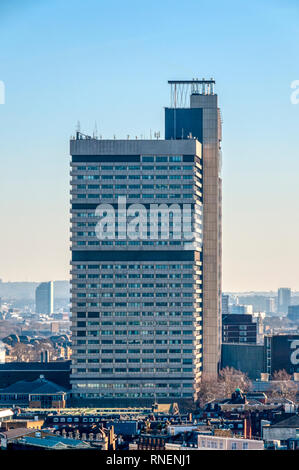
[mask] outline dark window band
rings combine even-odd
[[[72,162],[83,162],[81,163],[88,162],[140,162],[140,155],[86,155],[88,156],[80,155],[73,155],[72,158]]]
[[[107,377],[103,378],[99,377],[81,377],[75,378],[73,375],[71,378],[76,381],[84,381],[89,380],[94,381],[98,381],[103,380],[101,381],[106,382],[108,380],[119,380],[123,381],[138,380],[144,381],[153,380],[157,381],[164,380],[170,381],[173,380],[182,380],[193,381],[195,377],[168,377],[170,376],[162,377],[156,377],[158,376],[152,377],[137,376],[135,377],[118,377],[114,375],[113,377]]]
[[[85,251],[72,251],[72,262],[91,261],[194,261],[195,257],[195,251],[190,250],[182,251],[173,250],[141,251],[133,250],[129,251],[117,250],[109,251],[111,250]]]

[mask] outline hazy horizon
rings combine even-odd
[[[167,79],[191,79],[195,77],[214,77],[223,119],[223,292],[268,291],[283,286],[299,289],[297,266],[299,262],[299,187],[298,183],[299,163],[299,106],[291,103],[291,83],[299,78],[298,54],[299,32],[299,4],[294,0],[255,0],[240,4],[238,0],[215,1],[212,6],[206,2],[188,0],[183,5],[177,0],[153,1],[146,5],[135,0],[106,2],[90,1],[73,0],[71,9],[68,2],[37,0],[13,1],[3,0],[0,5],[1,29],[0,78],[5,84],[5,104],[0,104],[1,212],[0,276],[3,280],[40,282],[52,279],[69,280],[70,259],[69,226],[69,139],[80,119],[82,131],[92,134],[96,120],[98,131],[104,138],[146,136],[157,131],[164,135],[164,106],[170,105]]]

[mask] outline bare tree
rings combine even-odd
[[[22,343],[17,343],[11,350],[11,355],[16,357],[17,362],[27,362],[30,360],[29,355],[29,350],[28,346]]]
[[[291,380],[291,376],[284,370],[275,371],[272,378],[273,382],[271,393],[272,398],[277,398],[275,399],[284,398],[288,399],[292,401],[296,401],[297,385]]]
[[[224,395],[229,398],[233,392],[238,388],[245,392],[249,390],[251,386],[251,382],[246,374],[241,371],[235,369],[231,367],[226,367],[220,371],[219,376],[220,385],[222,386]]]
[[[198,394],[199,405],[202,407],[207,403],[213,400],[223,398],[223,394],[222,391],[219,386],[219,381],[217,376],[215,379],[215,377],[209,374],[203,374],[201,380],[200,386],[200,390]]]
[[[226,367],[219,372],[219,376],[215,378],[214,376],[207,374],[203,374],[201,381],[200,388],[198,395],[198,399],[201,407],[210,401],[215,400],[219,400],[225,398],[230,398],[233,392],[238,388],[245,392],[249,390],[251,386],[251,382],[248,378],[246,374],[233,368]]]

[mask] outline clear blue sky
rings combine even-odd
[[[169,105],[169,90],[166,80],[214,76],[223,118],[223,286],[225,290],[264,290],[286,285],[299,290],[298,266],[299,262],[299,105],[291,105],[291,81],[299,79],[299,5],[297,0],[216,0],[212,2],[197,0],[124,1],[116,0],[2,0],[0,4],[0,79],[6,84],[6,103],[0,106],[0,173],[1,219],[0,276],[5,280],[34,280],[67,279],[69,275],[69,196],[68,141],[79,119],[83,131],[91,133],[97,120],[99,131],[105,138],[148,135],[150,129],[164,131],[163,106]]]

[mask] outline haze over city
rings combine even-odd
[[[6,91],[5,104],[0,106],[1,140],[1,198],[2,202],[1,245],[1,277],[5,281],[40,281],[69,278],[69,139],[80,119],[82,131],[92,134],[96,121],[99,133],[105,138],[149,137],[151,131],[160,131],[164,135],[163,106],[169,106],[168,78],[214,77],[223,119],[223,289],[228,291],[273,290],[282,285],[297,289],[298,241],[299,230],[297,173],[299,169],[298,149],[299,106],[290,104],[291,84],[299,75],[297,46],[299,41],[298,12],[295,1],[262,1],[242,2],[242,9],[239,1],[189,2],[182,8],[180,2],[166,1],[146,4],[135,1],[106,3],[92,0],[72,2],[72,9],[66,1],[1,1],[0,61],[6,66],[1,71]]]

